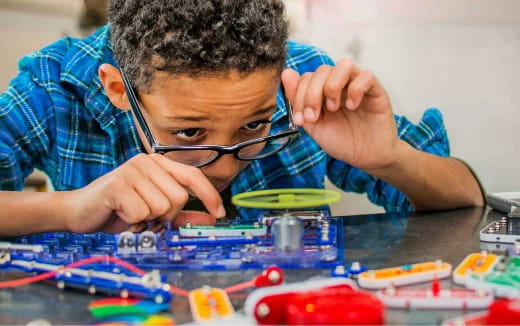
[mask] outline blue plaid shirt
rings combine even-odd
[[[100,64],[107,63],[117,66],[112,53],[109,28],[105,26],[91,36],[84,39],[65,38],[19,60],[19,75],[12,80],[8,89],[0,95],[0,190],[21,190],[25,179],[36,167],[49,175],[55,190],[70,190],[80,188],[117,167],[143,150],[130,112],[117,109],[108,100],[97,73]],[[383,206],[388,211],[406,211],[411,209],[408,199],[394,187],[326,154],[302,129],[301,136],[278,154],[253,162],[238,175],[231,185],[231,194],[255,190],[291,187],[323,188],[325,175],[340,189],[366,194],[373,203]],[[444,156],[449,155],[449,145],[441,113],[435,109],[428,109],[417,126],[405,118],[396,116],[399,137],[418,149],[431,153]],[[319,49],[289,41],[287,65],[302,74],[314,70],[322,64],[334,65],[332,60]],[[272,133],[286,129],[289,124],[280,91],[278,97],[278,107],[273,116]],[[244,211],[245,216],[251,214]]]

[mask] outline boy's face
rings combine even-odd
[[[269,132],[271,119],[276,107],[276,96],[280,81],[278,68],[265,69],[242,75],[234,71],[225,76],[204,76],[193,78],[185,76],[173,77],[165,73],[155,73],[149,94],[138,94],[145,118],[158,141],[162,145],[232,145],[247,140],[266,136]],[[247,166],[250,162],[237,160],[233,155],[223,155],[217,161],[200,168],[219,192],[224,190],[238,173]],[[138,126],[140,138],[147,151],[152,152],[149,144]]]

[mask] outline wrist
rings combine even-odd
[[[62,208],[62,217],[60,218],[63,224],[64,228],[67,232],[82,232],[78,228],[78,224],[82,224],[79,222],[84,222],[86,217],[83,213],[83,209],[80,203],[86,199],[80,197],[81,188],[77,190],[59,192],[57,200],[58,200],[58,206]]]
[[[55,231],[70,232],[71,230],[69,226],[69,219],[74,213],[74,211],[71,204],[74,200],[69,199],[70,195],[70,191],[55,191],[48,193],[52,196],[45,205],[52,207],[49,216],[52,226],[52,230],[46,230],[49,231]]]
[[[369,174],[377,178],[387,181],[391,181],[394,179],[406,174],[410,162],[413,162],[413,157],[416,150],[411,146],[403,140],[399,139],[396,144],[394,151],[395,155],[393,159],[389,162],[383,166],[377,168],[364,170]]]

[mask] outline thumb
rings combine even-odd
[[[300,80],[300,76],[299,75],[295,70],[288,68],[283,71],[281,77],[285,92],[286,98],[292,103],[294,103],[295,98],[298,85]]]

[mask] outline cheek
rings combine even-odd
[[[238,161],[240,162],[239,165],[239,171],[241,171],[247,167],[251,162],[252,161]]]

